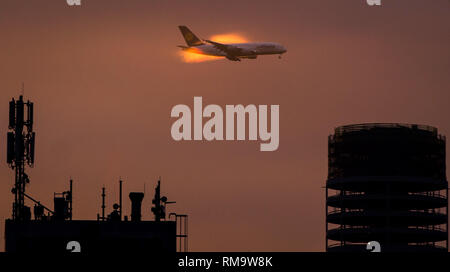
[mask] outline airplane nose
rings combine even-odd
[[[281,46],[281,53],[286,53],[287,51],[287,49],[283,46]]]

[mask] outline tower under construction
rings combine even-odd
[[[422,125],[390,123],[386,124],[374,123],[342,126],[335,129],[335,133],[328,138],[328,178],[326,182],[326,248],[327,252],[358,251],[365,251],[368,242],[375,241],[379,243],[383,252],[396,251],[448,251],[448,183],[446,177],[446,138],[439,134],[436,128]]]

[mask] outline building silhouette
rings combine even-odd
[[[166,205],[174,202],[168,201],[166,196],[161,196],[161,185],[159,180],[155,190],[152,209],[147,209],[153,213],[155,220],[142,221],[142,201],[144,197],[144,192],[130,192],[129,196],[131,203],[131,218],[122,214],[122,179],[119,183],[119,203],[113,204],[113,211],[107,216],[105,203],[106,191],[103,187],[101,193],[102,198],[101,215],[97,213],[97,220],[76,220],[72,219],[73,209],[73,183],[71,179],[68,191],[54,193],[54,207],[50,208],[34,198],[26,191],[26,187],[32,180],[27,173],[27,167],[34,167],[35,134],[33,127],[33,114],[34,104],[20,96],[18,100],[12,99],[9,104],[9,131],[7,135],[7,163],[15,174],[13,187],[11,191],[14,195],[14,201],[12,205],[12,215],[10,219],[5,220],[5,248],[6,252],[51,253],[78,252],[87,253],[144,253],[187,251],[187,215],[171,213],[166,217]],[[30,204],[34,205],[32,210]]]
[[[391,123],[387,124],[374,123],[342,126],[335,129],[335,133],[328,138],[328,178],[326,182],[326,251],[331,252],[366,251],[367,242],[376,241],[381,245],[381,251],[448,251],[448,183],[446,177],[446,139],[433,127],[420,125]]]

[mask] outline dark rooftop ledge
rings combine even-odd
[[[437,135],[438,132],[437,128],[431,126],[425,125],[416,124],[394,123],[363,123],[361,124],[355,124],[342,126],[335,128],[335,135],[341,135],[347,133],[356,132],[365,130],[378,129],[401,129],[418,130],[431,132],[432,134]]]

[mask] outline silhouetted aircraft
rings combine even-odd
[[[178,26],[188,46],[179,45],[179,47],[186,51],[199,54],[225,57],[229,60],[234,61],[239,61],[243,58],[252,59],[256,59],[258,55],[266,55],[279,54],[279,58],[281,58],[281,54],[288,52],[281,44],[270,42],[237,43],[231,43],[227,44],[215,42],[210,40],[205,40],[199,39],[187,26]]]

